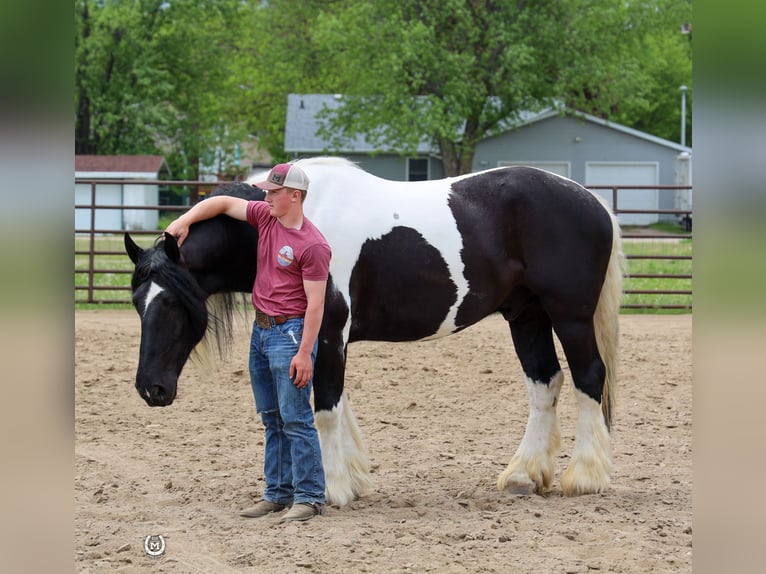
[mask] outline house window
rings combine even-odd
[[[408,158],[408,181],[421,181],[429,179],[428,169],[429,165],[427,158]]]

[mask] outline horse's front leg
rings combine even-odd
[[[526,380],[530,406],[529,418],[522,441],[507,467],[499,476],[497,485],[500,490],[507,490],[513,494],[542,494],[549,490],[556,470],[556,458],[560,449],[561,439],[556,407],[563,380],[563,373],[559,370],[547,384],[527,378]]]
[[[335,337],[324,332],[320,338],[314,376],[315,421],[319,433],[325,477],[327,502],[332,505],[343,506],[356,499],[371,487],[369,463],[367,452],[357,421],[343,388],[345,368],[345,347],[340,333]]]

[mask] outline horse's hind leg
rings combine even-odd
[[[507,467],[499,476],[497,485],[500,490],[507,490],[514,494],[530,494],[534,492],[542,494],[549,489],[556,469],[556,460],[560,447],[560,433],[556,409],[563,378],[560,365],[556,356],[550,320],[538,303],[534,302],[517,317],[509,320],[515,348],[524,370],[530,405],[529,417],[523,439]]]
[[[558,323],[554,326],[567,358],[575,388],[578,405],[578,419],[575,442],[570,464],[561,477],[561,484],[564,494],[568,496],[603,492],[609,486],[612,467],[610,437],[601,404],[606,372],[605,366],[599,354],[592,321],[581,320]]]

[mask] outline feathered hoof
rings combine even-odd
[[[342,507],[347,505],[359,497],[350,489],[342,488],[332,488],[328,487],[326,490],[326,495],[327,505],[339,507]]]
[[[372,484],[369,478],[369,473],[358,471],[340,478],[331,476],[326,476],[326,494],[327,504],[332,506],[343,507],[354,501],[359,499],[359,497],[372,488]]]
[[[610,484],[610,469],[605,464],[595,461],[591,461],[590,464],[582,460],[573,462],[562,475],[561,480],[561,484],[562,490],[565,496],[576,496],[601,493],[606,491]]]
[[[524,461],[520,459],[513,459],[506,469],[499,476],[497,486],[499,490],[515,495],[543,494],[549,490],[554,469],[551,465],[536,459],[532,459]]]

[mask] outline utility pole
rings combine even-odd
[[[681,92],[681,130],[680,141],[681,145],[686,146],[686,93],[688,89],[686,85],[683,85],[679,88]]]

